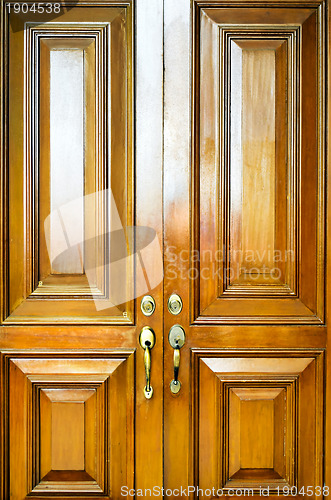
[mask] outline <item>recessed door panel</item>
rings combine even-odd
[[[192,265],[199,273],[199,278],[193,280],[192,321],[198,324],[209,323],[217,324],[242,322],[251,323],[322,323],[324,316],[323,296],[324,202],[323,185],[324,131],[323,110],[319,105],[323,100],[324,60],[318,36],[323,26],[323,8],[319,5],[310,9],[284,9],[272,7],[266,20],[262,8],[233,10],[218,4],[209,9],[196,3],[195,50],[193,63],[195,70],[193,194],[195,216],[192,220],[193,244],[190,255],[199,255],[200,261],[193,259]]]
[[[322,484],[323,469],[320,460],[323,438],[321,423],[321,412],[323,405],[323,353],[311,351],[303,352],[293,350],[273,352],[205,350],[193,349],[195,381],[199,378],[199,393],[194,400],[196,411],[195,429],[197,444],[197,474],[200,487],[220,489],[247,488],[258,493],[260,487],[269,487],[269,492],[282,492],[284,487],[304,487]]]
[[[287,166],[291,163],[288,148],[288,135],[293,125],[290,106],[286,110],[288,77],[287,73],[288,43],[287,39],[276,39],[270,36],[268,38],[255,40],[250,37],[240,39],[230,38],[230,79],[229,83],[231,118],[230,116],[229,173],[229,248],[227,282],[228,291],[240,289],[242,293],[257,293],[265,289],[289,294],[296,285],[295,274],[295,248],[290,249],[290,242],[295,240],[291,234],[285,234],[291,226],[285,222],[291,220],[290,191],[291,176],[287,179]],[[292,209],[295,214],[295,207],[292,203]]]
[[[33,497],[69,494],[74,497],[102,498],[119,497],[121,484],[133,485],[133,395],[134,379],[132,351],[94,353],[84,352],[73,356],[68,353],[28,353],[19,352],[4,354],[2,360],[8,371],[4,386],[3,401],[8,398],[6,409],[6,442],[10,443],[10,459],[3,465],[10,478],[10,484],[6,484],[6,496],[8,491],[16,498]],[[118,387],[128,386],[125,395]],[[18,482],[17,477],[23,478]]]
[[[21,31],[9,31],[9,42],[13,55],[9,69],[10,82],[9,177],[10,186],[9,207],[8,285],[5,319],[8,323],[34,321],[38,323],[59,321],[82,322],[97,321],[111,323],[132,324],[134,291],[133,280],[134,250],[133,207],[132,112],[133,93],[132,66],[132,12],[129,4],[121,8],[112,6],[108,9],[98,9],[94,21],[89,23],[89,10],[76,8],[68,11],[54,21],[43,24],[34,22],[32,12],[26,16]],[[24,85],[18,85],[18,65],[25,71]],[[21,110],[12,104],[18,100],[25,104]]]

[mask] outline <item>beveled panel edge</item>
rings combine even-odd
[[[0,78],[3,90],[0,105],[1,116],[0,139],[0,191],[1,195],[0,216],[0,326],[4,323],[11,325],[29,324],[32,317],[10,318],[8,309],[9,305],[8,297],[9,293],[8,251],[9,247],[8,238],[8,147],[8,122],[5,116],[5,112],[8,108],[8,79],[9,17],[5,4],[1,3],[1,28]],[[127,65],[127,83],[129,91],[127,91],[127,111],[132,114],[134,109],[134,34],[129,30],[134,28],[134,0],[117,1],[109,0],[78,0],[78,2],[68,3],[74,7],[112,7],[122,9],[117,12],[127,11],[127,48],[128,52]],[[126,317],[114,316],[109,316],[107,320],[103,317],[86,318],[82,317],[70,322],[67,318],[61,319],[49,316],[37,321],[32,320],[32,324],[73,324],[87,324],[92,322],[97,324],[112,325],[135,325],[135,304],[131,299],[127,304],[127,312],[119,311]],[[128,205],[133,204],[134,182],[134,142],[133,117],[129,115],[127,139],[127,155],[126,160]],[[128,225],[134,226],[135,216],[135,205],[128,210]],[[27,0],[27,4],[34,4],[33,0]]]
[[[222,202],[218,207],[219,213],[218,240],[225,250],[225,269],[231,269],[230,256],[231,252],[230,229],[231,222],[230,189],[231,166],[230,162],[231,146],[230,138],[231,130],[230,110],[231,106],[231,95],[229,91],[231,87],[231,75],[227,68],[231,66],[230,43],[238,39],[271,40],[282,40],[287,42],[288,46],[287,50],[289,58],[288,68],[290,73],[289,78],[290,83],[288,91],[287,116],[289,120],[287,127],[287,136],[288,144],[286,154],[289,165],[287,174],[289,181],[286,194],[289,200],[289,193],[294,193],[293,203],[289,202],[287,208],[288,224],[286,230],[288,239],[295,248],[285,249],[284,252],[291,251],[294,255],[294,262],[289,261],[289,268],[286,272],[290,277],[291,284],[285,283],[274,287],[266,285],[254,286],[252,282],[246,287],[242,285],[238,287],[230,282],[227,274],[223,283],[218,282],[219,297],[240,297],[254,298],[260,295],[269,295],[275,298],[279,296],[297,296],[297,289],[298,249],[297,251],[295,228],[298,227],[297,220],[297,192],[295,180],[297,176],[295,169],[297,153],[297,147],[299,140],[297,127],[293,114],[293,110],[300,109],[300,104],[296,87],[296,72],[290,69],[298,67],[297,55],[299,51],[299,27],[281,26],[277,25],[273,27],[262,24],[257,27],[248,26],[228,27],[219,24],[220,38],[220,47],[224,54],[224,60],[220,56],[221,74],[220,89],[222,97],[220,105],[221,113],[221,123],[220,128],[223,146],[220,150],[220,168],[222,172],[220,189]],[[260,289],[258,293],[254,288]]]
[[[40,95],[39,90],[40,68],[40,43],[45,38],[55,39],[68,35],[82,40],[87,39],[93,39],[96,44],[96,83],[99,114],[95,117],[98,133],[97,148],[99,152],[105,151],[106,130],[99,130],[99,123],[104,121],[105,95],[99,90],[107,88],[107,80],[109,80],[109,66],[104,67],[104,59],[100,48],[109,45],[110,29],[110,23],[69,23],[49,23],[41,25],[28,21],[25,25],[25,43],[26,51],[24,60],[25,68],[25,112],[24,121],[25,143],[24,159],[25,163],[25,173],[26,205],[24,214],[25,218],[26,272],[25,284],[26,288],[26,299],[61,298],[66,295],[69,299],[74,297],[74,292],[63,290],[59,293],[58,287],[50,287],[50,290],[44,290],[39,280],[39,249],[41,243],[39,217],[40,210],[39,197],[39,175],[41,160],[39,152],[40,132]],[[104,165],[98,154],[96,169],[97,189],[101,191],[104,187],[105,174],[100,176],[100,168],[104,169]],[[85,292],[84,298],[91,298],[91,293]],[[46,43],[49,57],[51,44]],[[30,68],[34,68],[33,72]]]
[[[0,398],[0,493],[3,499],[9,497],[9,463],[7,451],[8,451],[9,437],[8,430],[9,422],[8,418],[9,404],[9,364],[13,358],[27,358],[31,360],[41,358],[52,360],[69,358],[74,359],[84,359],[88,358],[96,361],[103,358],[108,355],[109,359],[113,359],[119,361],[127,361],[131,358],[131,365],[135,363],[134,359],[136,351],[135,347],[131,349],[126,348],[112,349],[77,349],[73,350],[61,349],[14,349],[0,349],[0,369],[1,375]],[[129,483],[133,481],[129,468],[127,470]],[[135,385],[135,378],[131,366],[130,370],[133,382]],[[104,378],[99,375],[97,383],[103,383]],[[33,382],[33,377],[30,377],[26,374],[30,378],[29,383]],[[86,376],[82,383],[86,383]],[[38,496],[40,492],[36,491],[36,495]],[[134,399],[132,392],[131,394],[132,399]],[[132,445],[128,443],[129,448]],[[104,498],[110,498],[109,495]],[[75,374],[67,374],[70,376]],[[86,493],[90,495],[90,491]],[[100,492],[96,489],[95,492]]]
[[[246,483],[245,487],[254,488],[258,488],[265,483],[270,486],[271,490],[278,487],[290,487],[297,484],[297,472],[294,466],[297,461],[297,432],[298,428],[297,421],[296,397],[298,389],[297,384],[298,376],[281,378],[281,380],[276,380],[264,376],[260,381],[249,380],[247,384],[247,389],[258,389],[273,390],[277,389],[286,391],[286,406],[291,418],[286,421],[286,431],[288,431],[286,437],[286,452],[284,453],[285,477],[276,478],[271,481],[261,480]],[[221,382],[222,391],[224,391],[222,404],[223,408],[223,419],[224,424],[222,444],[223,446],[223,486],[225,490],[242,486],[241,480],[229,478],[229,433],[230,429],[228,396],[229,392],[237,387],[243,389],[241,380],[225,377]]]
[[[97,316],[82,316],[75,318],[56,316],[46,316],[39,318],[29,316],[13,317],[10,316],[2,322],[3,326],[11,326],[34,325],[88,325],[93,324],[113,326],[119,326],[123,325],[130,326],[135,326],[135,321],[127,317],[117,316]]]
[[[31,428],[30,432],[32,449],[29,457],[28,464],[29,496],[33,497],[41,492],[46,493],[52,491],[60,492],[69,491],[76,494],[97,492],[101,494],[105,495],[109,489],[109,472],[105,465],[109,460],[109,456],[108,447],[102,445],[109,440],[109,435],[106,418],[97,431],[95,427],[95,432],[98,438],[96,441],[96,448],[101,455],[97,454],[97,464],[96,477],[90,477],[75,485],[75,480],[71,483],[67,481],[52,481],[46,477],[53,471],[50,469],[45,477],[41,477],[40,471],[42,458],[40,445],[41,439],[41,417],[40,394],[46,388],[56,389],[57,387],[64,388],[69,392],[78,388],[81,389],[85,387],[94,391],[98,401],[96,408],[97,412],[102,414],[102,403],[104,406],[104,414],[107,414],[107,408],[109,404],[109,399],[108,395],[109,387],[109,378],[114,374],[114,371],[99,381],[95,380],[88,380],[88,377],[80,377],[75,380],[74,373],[60,377],[60,380],[49,380],[51,377],[40,376],[36,375],[33,381],[28,375],[27,377],[31,383],[31,394],[32,406],[30,416],[31,424]],[[104,394],[101,402],[98,392],[102,388]],[[86,410],[86,406],[84,401],[84,413]],[[87,470],[83,470],[87,475]]]
[[[275,358],[280,357],[296,357],[300,358],[305,357],[312,357],[317,358],[326,352],[326,348],[285,348],[281,347],[273,348],[220,348],[205,348],[194,347],[190,348],[192,359],[199,359],[203,357],[209,358],[210,357],[216,357],[222,355],[222,357],[245,357],[249,358],[254,356],[258,358],[273,357]]]
[[[199,316],[192,321],[191,325],[213,325],[217,326],[228,325],[237,325],[244,324],[248,326],[251,325],[290,325],[298,325],[325,326],[325,322],[313,314],[310,316],[259,316],[230,316],[226,317],[208,316]]]
[[[122,348],[90,349],[78,348],[73,350],[73,349],[37,348],[31,349],[26,348],[22,349],[12,348],[0,348],[0,362],[6,359],[17,358],[32,358],[59,359],[65,356],[75,359],[88,359],[92,361],[94,359],[101,359],[108,355],[109,359],[116,358],[128,358],[137,351],[135,348]]]
[[[236,355],[236,357],[255,357],[259,358],[268,357],[286,357],[313,358],[317,364],[317,372],[315,378],[315,385],[317,390],[316,405],[317,409],[315,414],[318,416],[323,435],[324,433],[324,417],[323,404],[325,388],[325,383],[324,379],[325,367],[326,348],[277,348],[273,349],[267,348],[241,348],[237,349],[233,348],[226,349],[222,348],[202,348],[195,347],[190,348],[191,370],[190,376],[191,386],[197,388],[191,394],[190,400],[191,404],[190,418],[191,420],[191,436],[190,447],[193,458],[191,462],[193,466],[193,484],[199,484],[199,393],[198,389],[199,385],[199,365],[200,361],[203,357],[208,358],[224,356],[230,358]],[[316,453],[317,457],[323,457],[323,437],[319,436],[316,445]],[[316,485],[323,484],[323,464],[319,464],[319,470],[316,479]],[[297,377],[287,377],[290,381],[294,381]]]
[[[207,8],[209,7],[214,8],[219,6],[222,7],[241,7],[246,4],[251,8],[260,8],[265,6],[267,3],[263,0],[233,0],[235,1],[227,0],[193,0],[195,5],[196,5],[200,8]],[[310,0],[301,2],[293,0],[275,0],[271,1],[268,1],[268,6],[275,8],[281,8],[285,6],[296,8],[294,7],[307,8],[315,8],[320,5],[325,3],[325,0]]]

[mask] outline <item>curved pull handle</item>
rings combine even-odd
[[[149,327],[143,327],[140,333],[139,342],[141,346],[144,350],[144,360],[146,380],[146,385],[144,388],[144,394],[147,399],[151,399],[153,395],[153,389],[150,383],[151,369],[151,350],[155,344],[155,334],[153,330]]]
[[[174,349],[174,381],[173,381],[175,385],[179,382],[178,377],[179,373],[180,359],[180,348],[179,346]]]
[[[170,345],[174,348],[174,378],[170,384],[170,389],[173,394],[177,394],[181,388],[181,384],[178,378],[179,374],[180,360],[180,348],[184,345],[185,341],[185,333],[183,328],[179,325],[175,325],[170,329],[169,336],[169,341]]]

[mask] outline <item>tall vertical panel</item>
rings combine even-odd
[[[274,51],[266,50],[243,50],[242,70],[243,74],[242,121],[243,182],[242,225],[242,251],[244,255],[251,250],[254,254],[252,261],[244,262],[249,267],[260,267],[260,264],[270,267],[273,263],[269,257],[264,255],[266,249],[273,251],[274,247],[275,217],[275,123],[275,56]]]
[[[68,228],[71,238],[82,243],[69,249],[65,254],[60,253],[58,259],[52,259],[52,253],[58,255],[58,238],[62,234],[53,219],[51,220],[50,237],[51,264],[53,264],[52,273],[70,273],[75,274],[84,272],[84,214],[83,210],[84,182],[84,108],[85,104],[84,93],[84,53],[82,49],[50,50],[50,192],[50,213],[57,211],[64,205],[75,199],[79,200],[74,212],[70,211],[70,220],[61,221],[63,225]]]
[[[80,275],[66,279],[67,291],[79,293],[79,289],[104,290],[105,285],[97,269],[103,266],[105,257],[102,249],[105,242],[108,223],[105,204],[106,198],[102,193],[102,181],[99,170],[102,159],[97,153],[98,148],[103,149],[104,137],[97,141],[96,137],[100,128],[97,124],[105,112],[97,111],[97,92],[102,84],[97,77],[97,67],[96,38],[71,38],[50,36],[40,38],[40,68],[35,78],[40,81],[40,89],[35,103],[39,110],[39,122],[35,131],[35,137],[39,144],[40,155],[39,170],[40,185],[38,218],[39,234],[39,244],[36,250],[38,254],[39,281],[46,286],[48,291],[53,293],[64,292],[59,275]],[[33,293],[42,294],[46,290],[37,288]],[[106,113],[104,117],[108,123],[109,117]]]
[[[132,57],[132,7],[130,3],[122,7],[98,8],[96,19],[92,22],[82,15],[81,9],[72,9],[65,14],[66,21],[36,24],[27,17],[22,42],[21,53],[11,48],[24,67],[25,82],[11,99],[23,102],[24,116],[19,115],[19,109],[11,111],[11,123],[20,123],[24,137],[21,162],[14,162],[16,175],[11,174],[11,190],[9,214],[17,213],[17,218],[9,217],[10,242],[8,248],[8,299],[4,315],[7,323],[50,323],[60,321],[72,323],[96,321],[101,323],[132,324],[134,320],[133,249],[133,235],[126,230],[134,223],[133,198],[133,166],[132,143],[133,132]],[[10,145],[12,159],[15,148]]]
[[[192,281],[192,321],[198,324],[253,323],[324,323],[324,229],[323,225],[324,203],[323,151],[325,138],[323,115],[319,107],[324,95],[323,85],[324,61],[315,26],[322,30],[324,21],[322,6],[318,3],[310,9],[290,8],[285,11],[272,4],[267,24],[262,8],[236,9],[216,5],[210,8],[196,1],[194,79],[194,127],[193,198],[196,202],[192,219],[192,254],[199,252],[200,260],[192,259],[191,266],[200,272],[199,279]],[[305,72],[303,61],[309,59],[318,72]],[[311,157],[311,148],[307,149],[308,129],[312,147],[316,149],[316,156]],[[303,98],[312,86],[316,91],[309,100]]]
[[[246,43],[231,42],[231,93],[230,104],[231,112],[230,179],[231,197],[230,216],[230,261],[236,264],[230,276],[230,281],[245,280],[246,274],[254,284],[257,280],[262,282],[274,266],[273,256],[275,248],[275,187],[275,155],[276,145],[275,122],[275,50],[267,47],[261,49],[258,42],[252,51],[245,47]]]
[[[298,491],[303,487],[322,484],[323,470],[322,460],[323,432],[322,420],[323,398],[323,350],[303,349],[272,350],[208,349],[195,348],[192,354],[197,391],[193,396],[193,403],[197,405],[196,454],[197,467],[196,479],[201,489],[223,489],[223,494],[231,493],[234,488],[250,488],[250,494],[261,495],[260,488],[268,488],[270,494],[282,494],[283,488],[297,487]],[[310,397],[312,390],[317,397]],[[212,493],[205,498],[214,498]]]

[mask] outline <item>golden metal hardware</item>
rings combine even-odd
[[[155,301],[153,297],[149,295],[147,295],[143,297],[141,301],[141,309],[144,315],[146,316],[150,316],[154,313],[156,305]]]
[[[178,294],[173,294],[169,297],[168,302],[168,309],[171,314],[176,315],[177,315],[182,311],[183,305],[181,298]]]
[[[144,394],[147,399],[151,399],[153,395],[153,389],[150,384],[151,374],[151,350],[155,344],[155,332],[149,327],[147,326],[142,328],[139,338],[139,342],[141,346],[144,350],[144,360],[146,379],[146,385],[144,388]]]
[[[169,336],[169,341],[170,345],[174,348],[174,378],[170,384],[170,389],[173,394],[177,394],[181,388],[181,384],[179,380],[178,381],[180,362],[180,348],[184,345],[185,341],[185,333],[183,328],[179,325],[175,325],[170,329]]]

